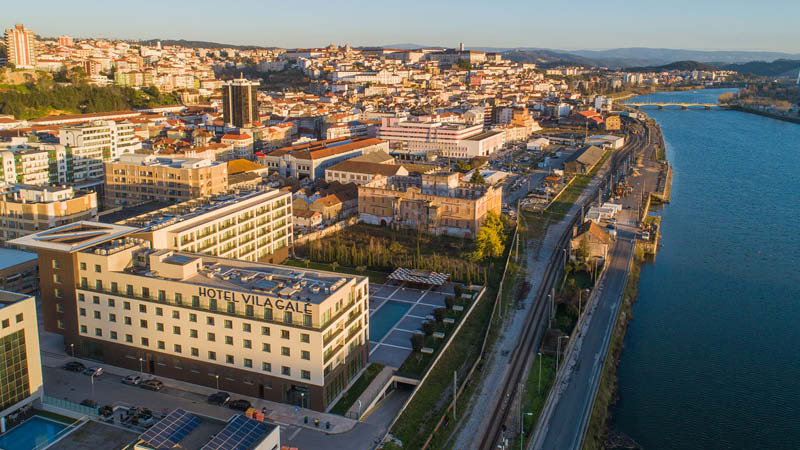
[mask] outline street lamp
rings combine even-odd
[[[523,448],[524,438],[524,418],[522,414],[520,414],[520,420],[521,418],[520,427],[520,450],[524,449]],[[533,414],[532,412],[526,412],[525,415],[530,416],[534,415]]]
[[[143,369],[143,358],[141,357],[139,357],[140,369],[140,373],[143,377],[144,376]]]
[[[216,383],[216,387],[218,391],[220,389],[219,386],[219,375],[217,374],[215,374]]]
[[[74,343],[71,343],[70,345],[71,353],[73,358],[75,357],[74,350]]]
[[[539,395],[541,392],[541,384],[542,364],[542,353],[540,352],[538,352],[539,362],[539,371],[538,390]]]
[[[358,404],[358,416],[356,416],[360,419],[361,410],[362,406],[362,401],[359,399],[357,400]]]
[[[93,402],[95,397],[94,392],[94,378],[96,374],[96,371],[91,375],[90,379],[91,383],[91,398]]]
[[[563,336],[559,336],[557,340],[557,354],[556,371],[558,370],[560,358],[560,343],[561,339],[567,339],[570,337],[567,335]]]

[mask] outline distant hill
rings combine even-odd
[[[655,66],[629,67],[624,70],[631,72],[657,72],[678,70],[679,71],[691,71],[695,70],[702,71],[712,71],[721,69],[718,65],[714,65],[702,63],[695,61],[679,61],[668,64]]]
[[[502,53],[503,57],[515,62],[534,63],[543,67],[549,67],[561,65],[580,65],[592,67],[598,65],[596,61],[583,57],[567,53],[563,53],[544,49],[513,49]]]
[[[278,47],[253,46],[228,44],[203,41],[178,40],[158,39],[153,39],[149,40],[139,41],[140,44],[150,46],[156,45],[156,41],[161,41],[162,46],[180,46],[190,48],[209,48],[213,49],[232,48],[244,50],[263,49],[274,49]]]
[[[797,77],[798,70],[800,70],[800,59],[791,60],[787,59],[779,59],[771,62],[759,61],[752,61],[740,64],[731,64],[723,66],[724,69],[731,70],[744,74],[773,77],[786,77],[793,78]]]
[[[569,53],[596,60],[615,59],[627,60],[632,62],[636,61],[635,65],[628,62],[624,67],[641,66],[657,66],[679,61],[696,61],[702,63],[719,63],[723,64],[742,63],[756,60],[767,61],[773,61],[779,59],[800,59],[800,55],[780,52],[750,51],[710,51],[675,49],[635,47],[631,48],[622,48],[603,50],[581,50],[569,51]]]

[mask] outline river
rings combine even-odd
[[[639,301],[635,305],[619,367],[619,400],[615,408],[612,427],[636,440],[646,449],[800,449],[800,172],[800,125],[735,111],[673,110],[645,110],[662,128],[674,174],[671,203],[658,212],[662,215],[662,246],[656,262],[643,267],[639,287]],[[726,89],[649,95],[647,99],[713,101]]]

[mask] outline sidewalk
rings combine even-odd
[[[357,417],[360,419],[363,414],[367,412],[367,408],[381,392],[381,389],[388,381],[393,376],[395,369],[389,366],[385,366],[375,377],[370,384],[353,404],[344,416],[349,417]]]
[[[295,407],[295,406],[232,393],[231,398],[247,399],[256,410],[266,409],[265,419],[278,424],[287,426],[292,425],[330,434],[344,433],[350,430],[359,422],[342,416],[318,412],[313,410]],[[142,375],[137,371],[133,371],[118,367],[79,358],[72,358],[69,354],[62,352],[63,344],[62,336],[52,333],[40,331],[40,341],[42,365],[46,367],[60,367],[69,360],[77,360],[87,366],[102,367],[106,375],[124,377],[128,375]],[[156,394],[168,398],[168,397],[192,400],[199,404],[204,403],[208,396],[217,391],[217,389],[157,376],[156,378],[164,383],[165,388],[171,388]],[[106,403],[115,403],[120,399],[109,399]],[[314,425],[314,419],[319,419],[319,427]],[[330,422],[330,429],[325,429],[325,422]],[[164,405],[168,409],[172,409],[175,405]],[[233,411],[226,408],[221,408],[226,412]],[[220,408],[208,404],[209,408]],[[303,422],[307,415],[308,423]]]

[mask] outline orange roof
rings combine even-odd
[[[227,167],[229,175],[257,170],[266,169],[266,166],[244,159],[235,159],[227,162]]]
[[[221,140],[245,140],[252,139],[251,135],[245,134],[231,134],[227,133],[222,136]]]

